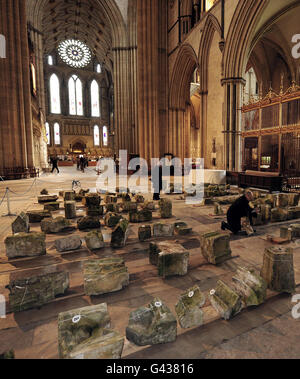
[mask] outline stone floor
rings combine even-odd
[[[16,314],[9,313],[5,319],[0,319],[0,353],[13,348],[17,358],[57,358],[57,316],[61,312],[80,307],[106,302],[112,319],[112,327],[124,335],[130,312],[150,302],[153,297],[160,297],[173,311],[179,295],[197,283],[206,296],[214,287],[219,279],[229,282],[237,266],[254,267],[259,270],[262,264],[264,249],[271,244],[266,238],[267,234],[279,234],[279,223],[257,228],[257,235],[249,238],[232,238],[231,247],[234,255],[232,259],[217,267],[207,264],[199,251],[199,232],[219,230],[221,219],[212,217],[213,207],[203,207],[196,205],[187,205],[178,195],[168,196],[172,199],[174,217],[166,222],[185,221],[194,229],[191,236],[169,238],[177,241],[187,248],[191,254],[189,272],[187,276],[162,279],[157,276],[157,268],[149,264],[147,249],[150,243],[139,243],[137,237],[138,224],[132,225],[131,232],[126,248],[113,250],[108,247],[93,254],[84,245],[81,250],[65,254],[58,254],[55,249],[53,243],[58,236],[47,236],[47,256],[7,261],[3,242],[6,236],[11,233],[11,223],[15,217],[0,217],[0,291],[8,300],[8,291],[5,287],[11,279],[27,276],[32,273],[46,273],[55,270],[66,270],[70,272],[70,288],[66,295],[61,297],[37,310],[31,310]],[[300,358],[299,320],[292,319],[291,310],[293,306],[290,295],[280,295],[268,291],[268,301],[258,308],[248,308],[230,321],[221,320],[207,299],[205,307],[205,326],[184,331],[178,324],[178,337],[175,343],[146,347],[138,347],[126,340],[122,358],[291,358]],[[0,182],[0,203],[7,186],[16,193],[10,195],[12,213],[43,208],[37,202],[37,196],[44,187],[51,193],[57,193],[61,190],[71,190],[73,180],[80,180],[82,188],[95,188],[97,180],[96,172],[91,167],[84,174],[73,168],[63,168],[60,174],[45,174],[35,182],[34,179],[4,182]],[[130,273],[130,286],[121,291],[113,294],[92,297],[84,296],[82,268],[83,262],[89,258],[112,256],[124,257]],[[300,285],[300,240],[290,244],[295,250],[294,258],[296,281]],[[0,216],[7,214],[6,199],[0,207]],[[78,203],[77,215],[85,214],[83,207]],[[37,232],[41,228],[36,224],[30,229]],[[158,213],[154,213],[154,222],[159,220]],[[64,214],[63,209],[55,214]],[[82,237],[86,233],[78,232]]]

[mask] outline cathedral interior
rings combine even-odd
[[[300,0],[0,0],[0,358],[133,359],[300,358],[299,308],[300,260]],[[178,190],[174,171],[166,190],[164,176],[156,198],[150,190],[133,190],[127,181],[121,183],[122,151],[128,162],[133,158],[150,168],[153,160],[173,158],[180,172],[186,172],[185,162],[189,162],[191,182]],[[116,192],[101,188],[102,163],[112,161],[117,179]],[[202,199],[197,203],[196,173],[201,165]],[[240,212],[237,234],[231,221],[232,208]],[[146,188],[155,187],[150,169],[146,173]],[[138,171],[126,163],[125,177]],[[241,197],[245,203],[245,215],[239,208]]]

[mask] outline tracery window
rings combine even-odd
[[[72,115],[83,116],[83,104],[82,87],[82,83],[78,76],[77,75],[73,75],[69,80],[68,86],[69,92],[69,111],[70,115]]]
[[[96,146],[100,146],[100,132],[99,127],[100,126],[96,125],[94,127],[94,145]]]
[[[54,141],[55,145],[61,145],[60,129],[60,125],[57,123],[55,123],[54,126]]]
[[[103,129],[103,144],[104,146],[108,146],[108,130],[106,126],[104,126]]]
[[[45,125],[46,131],[47,145],[50,145],[50,127],[48,121]]]
[[[91,84],[91,113],[92,117],[100,117],[100,109],[99,90],[99,86],[96,80],[92,80],[94,81]]]
[[[50,78],[50,105],[51,113],[55,114],[59,114],[61,113],[60,94],[60,85],[59,80],[56,74],[52,74]]]

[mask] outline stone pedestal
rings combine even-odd
[[[295,281],[293,259],[293,250],[288,248],[276,247],[270,247],[265,250],[263,265],[261,272],[261,276],[264,278],[268,285],[268,288],[274,291],[281,292],[293,293],[295,290]]]
[[[124,262],[123,258],[107,258],[99,260],[93,260],[84,262],[84,286],[86,295],[92,296],[93,295],[95,296],[114,292],[119,291],[129,285],[129,274]]]
[[[53,234],[60,233],[67,230],[71,228],[71,224],[69,220],[68,220],[63,217],[59,217],[55,218],[45,219],[41,222],[41,229],[44,233],[49,234]]]
[[[29,233],[30,229],[29,221],[29,217],[23,212],[21,212],[17,217],[12,224],[12,232],[13,234],[22,233]]]
[[[75,350],[75,356],[76,354],[76,349],[80,347],[81,344],[88,343],[92,343],[99,338],[99,336],[103,335],[103,329],[110,328],[110,317],[107,308],[107,304],[103,303],[98,305],[76,309],[58,314],[58,343],[59,357],[63,359],[70,358],[70,354]]]
[[[194,286],[181,295],[179,300],[175,307],[175,308],[180,325],[182,328],[186,329],[194,327],[200,327],[203,323],[203,312],[201,308],[205,303],[205,297],[198,286]]]
[[[248,270],[244,268],[239,267],[234,277],[232,278],[234,287],[236,291],[242,298],[246,306],[257,306],[261,304],[265,301],[266,297],[267,285],[266,281],[253,270]]]
[[[127,219],[122,219],[115,228],[112,233],[111,244],[112,248],[120,248],[125,246],[130,230],[129,223]]]
[[[171,218],[172,218],[172,204],[171,200],[167,199],[162,199],[159,201],[160,217],[164,219]]]
[[[182,276],[186,275],[188,271],[189,257],[189,252],[183,247],[179,244],[172,242],[160,242],[158,243],[150,243],[150,250],[149,259],[151,264],[157,265],[158,269],[158,275],[164,277],[172,276],[177,275]]]
[[[85,239],[87,247],[90,250],[96,250],[101,249],[105,247],[105,245],[102,233],[101,231],[92,231],[86,235]]]
[[[159,299],[154,299],[148,306],[142,307],[134,311],[130,315],[128,327],[126,329],[126,338],[137,345],[142,346],[159,344],[173,342],[176,340],[177,332],[177,323],[176,319],[167,306]]]
[[[18,312],[34,308],[38,308],[52,300],[59,295],[63,295],[69,287],[69,274],[66,272],[56,272],[43,275],[35,276],[28,278],[11,281],[7,287],[10,292],[9,298],[10,308],[11,312]]]
[[[56,240],[55,243],[55,248],[60,252],[64,252],[77,250],[81,248],[82,244],[82,242],[79,236],[69,236],[69,237]]]
[[[206,233],[202,235],[200,239],[201,247],[201,252],[204,258],[210,263],[216,265],[220,264],[231,258],[230,240],[230,236],[225,233],[214,232],[210,233]]]
[[[221,317],[227,320],[233,317],[241,311],[242,307],[242,302],[240,296],[229,287],[228,285],[221,281],[218,281],[216,289],[211,291],[210,296],[210,300],[213,307],[217,310]]]
[[[65,211],[65,215],[66,219],[72,219],[76,218],[76,202],[74,201],[66,201],[64,204]]]
[[[11,259],[13,258],[28,257],[40,256],[46,254],[46,248],[45,239],[46,237],[44,233],[20,233],[13,236],[10,236],[5,239],[6,252],[6,256]]]

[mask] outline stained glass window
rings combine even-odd
[[[48,121],[45,125],[46,131],[47,145],[50,145],[50,129]]]
[[[55,123],[54,126],[54,139],[55,145],[59,145],[61,144],[60,131],[60,125],[57,123]]]
[[[51,113],[55,114],[59,114],[61,113],[60,96],[60,87],[59,80],[56,74],[52,74],[52,75],[50,78],[50,103]]]
[[[104,126],[103,129],[103,144],[104,146],[108,146],[108,130],[106,126]]]
[[[94,128],[94,145],[96,146],[100,146],[100,133],[98,125],[95,125]]]
[[[82,42],[78,40],[68,40],[61,42],[58,48],[59,55],[64,62],[68,65],[75,68],[81,68],[85,67],[90,63],[92,55],[90,50],[88,46]]]
[[[95,79],[91,84],[91,104],[92,108],[91,113],[92,113],[92,117],[100,117],[100,110],[99,91],[99,86]]]
[[[68,89],[69,87],[69,109],[70,115],[74,115],[83,116],[83,106],[82,87],[82,83],[78,76],[74,75],[69,79]]]

